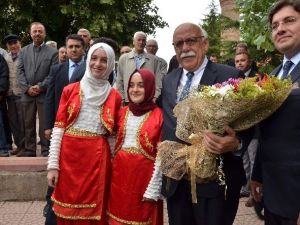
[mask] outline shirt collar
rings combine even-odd
[[[288,62],[289,60],[293,62],[294,65],[297,65],[300,61],[300,52],[299,52],[290,59],[288,59],[285,55],[283,61],[283,66],[287,60]]]
[[[204,70],[208,62],[208,60],[206,56],[205,56],[203,61],[201,65],[197,70],[193,71],[189,71],[183,68],[183,74],[185,75],[189,72],[194,72],[195,75],[199,73],[203,70]]]
[[[84,57],[82,57],[82,58],[79,62],[75,62],[70,59],[68,59],[69,63],[69,68],[73,67],[73,65],[77,63],[79,65],[81,65],[83,63],[84,59]]]
[[[43,47],[45,44],[45,42],[41,42],[43,43],[39,46],[38,47]],[[33,47],[37,47],[37,46],[34,45],[34,42],[32,43]]]

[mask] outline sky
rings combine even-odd
[[[170,26],[162,29],[156,29],[156,33],[155,37],[149,35],[147,39],[153,38],[157,40],[159,49],[156,55],[165,59],[168,63],[171,58],[175,53],[172,43],[173,32],[178,25],[185,22],[192,22],[197,24],[201,23],[201,19],[203,19],[205,15],[209,13],[209,9],[208,7],[212,0],[154,0],[153,3],[159,8],[158,13],[162,18],[165,22],[166,21]],[[215,0],[215,4],[219,4],[219,0]]]

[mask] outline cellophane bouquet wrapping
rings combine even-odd
[[[209,152],[205,148],[202,142],[202,133],[206,130],[222,135],[224,132],[224,128],[227,124],[236,131],[244,130],[253,126],[269,116],[276,111],[288,96],[292,88],[292,83],[290,79],[281,80],[273,76],[264,75],[251,78],[239,79],[229,79],[228,81],[210,86],[203,86],[200,91],[193,90],[186,99],[178,103],[174,109],[174,113],[177,118],[176,136],[191,145],[186,145],[171,141],[164,141],[159,145],[158,154],[161,160],[161,167],[162,173],[168,177],[179,180],[188,173],[192,183],[192,192],[195,187],[195,182],[200,180],[219,180],[221,184],[224,184],[224,176],[218,155]],[[195,196],[193,196],[193,201],[196,201]]]

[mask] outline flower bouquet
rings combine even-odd
[[[289,94],[292,88],[292,83],[290,79],[285,80],[281,80],[273,76],[264,75],[259,77],[240,79],[229,79],[228,81],[210,86],[203,86],[200,91],[193,90],[186,99],[178,103],[174,109],[174,113],[177,118],[176,136],[191,145],[186,145],[171,141],[165,141],[160,144],[158,150],[158,155],[161,160],[161,167],[162,173],[168,177],[179,180],[186,174],[190,176],[192,187],[192,195],[193,203],[197,201],[195,191],[196,181],[219,180],[220,184],[224,184],[224,175],[222,169],[222,160],[216,155],[206,150],[202,142],[202,135],[203,131],[208,130],[222,135],[224,132],[224,127],[227,125],[237,131],[244,130],[251,127],[269,116],[280,107]]]

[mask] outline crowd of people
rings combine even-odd
[[[300,225],[300,141],[299,137],[300,93],[299,89],[300,71],[300,0],[278,0],[268,14],[274,46],[283,56],[283,61],[272,73],[282,80],[289,76],[294,84],[294,88],[285,102],[275,113],[254,127],[238,133],[229,126],[224,127],[224,134],[221,136],[210,131],[203,131],[203,143],[207,151],[222,156],[222,166],[225,177],[225,185],[219,185],[218,178],[208,179],[196,178],[196,202],[192,201],[192,188],[190,174],[185,175],[178,181],[162,173],[160,169],[161,160],[157,156],[159,143],[163,141],[173,141],[186,145],[190,145],[176,136],[177,122],[172,109],[187,96],[190,90],[222,82],[232,78],[255,77],[259,71],[245,44],[241,43],[237,46],[234,59],[228,62],[229,65],[219,64],[217,55],[206,56],[209,47],[208,34],[198,25],[189,22],[178,25],[173,34],[173,45],[176,54],[169,63],[157,56],[158,44],[156,40],[147,38],[145,32],[139,31],[133,35],[133,43],[120,48],[120,56],[116,65],[116,53],[119,49],[116,41],[105,37],[92,39],[89,30],[82,28],[75,34],[67,35],[65,45],[58,48],[55,41],[45,42],[46,34],[45,26],[39,22],[34,22],[29,26],[32,43],[22,48],[19,37],[14,34],[7,35],[2,39],[8,50],[1,49],[0,56],[0,156],[37,157],[37,144],[41,145],[41,155],[48,158],[48,190],[46,196],[47,204],[44,210],[46,225],[87,224],[119,225],[124,224],[142,224],[163,225],[163,208],[162,199],[166,199],[170,225],[233,225],[241,196],[249,197],[246,206],[250,207],[259,202],[264,202],[264,217],[266,225]],[[36,121],[38,115],[40,144],[36,135]],[[11,148],[13,142],[16,148]]]

